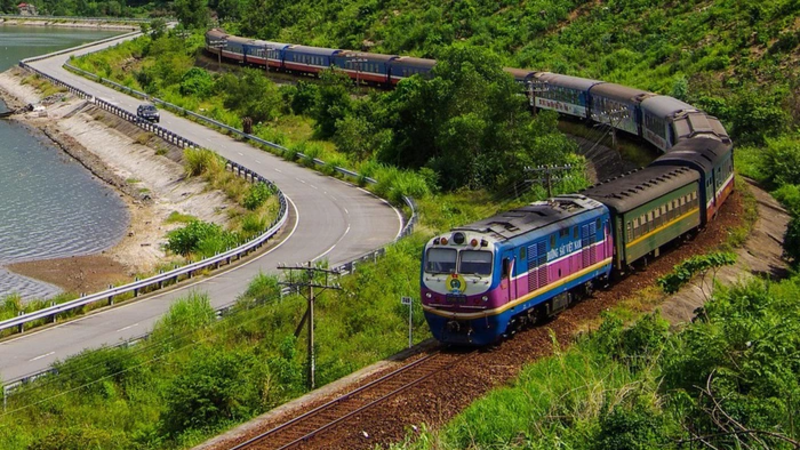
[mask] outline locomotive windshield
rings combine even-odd
[[[492,253],[488,251],[463,250],[461,253],[461,259],[459,268],[459,272],[464,274],[491,275],[492,267]]]
[[[425,271],[429,273],[454,273],[456,268],[457,251],[455,249],[439,248],[432,248],[428,250],[425,265]]]

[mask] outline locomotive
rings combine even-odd
[[[525,88],[532,108],[555,110],[559,114],[601,124],[639,137],[664,153],[645,168],[610,179],[572,195],[563,195],[505,212],[474,223],[452,229],[429,240],[423,250],[421,273],[421,299],[425,317],[435,338],[444,343],[481,346],[494,343],[521,322],[534,322],[557,314],[598,285],[606,285],[612,277],[629,272],[635,262],[658,256],[662,247],[700,229],[713,219],[734,188],[733,143],[719,120],[678,99],[599,80],[508,67],[504,70]],[[214,29],[206,33],[207,51],[232,60],[313,76],[334,65],[357,81],[391,86],[412,75],[430,77],[436,60],[323,48],[245,39]]]

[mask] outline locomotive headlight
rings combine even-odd
[[[457,245],[462,245],[466,241],[466,237],[464,233],[460,232],[457,232],[453,234],[453,242]]]
[[[430,299],[432,298],[432,294],[429,292],[428,292],[425,294],[426,298]]]
[[[489,299],[487,295],[486,297],[485,295],[481,297],[481,300],[484,302],[488,302]]]

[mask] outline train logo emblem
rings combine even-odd
[[[448,290],[454,293],[460,293],[464,291],[466,287],[465,279],[460,275],[454,273],[449,275],[447,282],[447,286]]]

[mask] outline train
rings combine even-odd
[[[423,248],[420,281],[421,304],[433,337],[446,344],[485,346],[496,342],[524,323],[534,323],[554,316],[597,287],[604,286],[650,258],[658,256],[662,248],[700,230],[712,221],[734,189],[733,143],[719,119],[675,98],[603,81],[526,69],[504,68],[525,89],[533,110],[554,110],[561,115],[601,124],[642,139],[663,153],[648,166],[596,184],[576,194],[562,195],[513,209],[432,237]],[[240,38],[215,28],[206,33],[207,51],[238,62],[313,76],[334,65],[359,82],[391,86],[410,76],[431,77],[436,60],[304,46]]]

